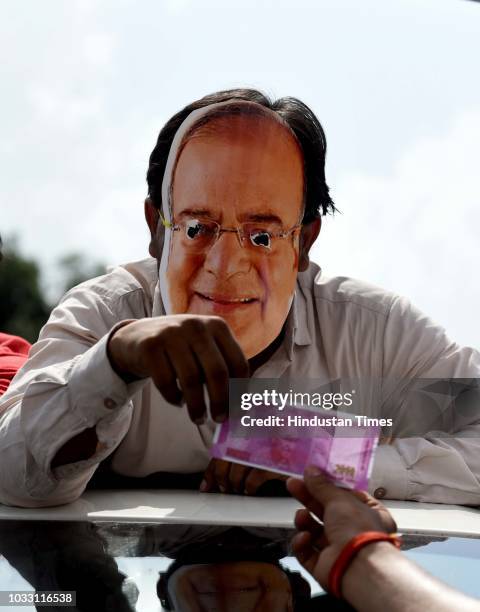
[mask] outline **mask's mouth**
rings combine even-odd
[[[194,292],[199,298],[208,302],[214,303],[222,305],[239,305],[250,304],[261,301],[257,297],[243,296],[234,296],[221,294],[209,293],[207,294],[199,292]]]
[[[261,303],[260,299],[256,297],[244,295],[233,295],[230,293],[206,293],[195,291],[193,295],[190,312],[199,314],[223,316],[232,316],[250,311],[254,321],[255,317],[252,309],[257,308]]]

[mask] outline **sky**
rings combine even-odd
[[[245,0],[241,3],[212,0],[74,0],[26,1],[3,0],[0,7],[0,75],[3,93],[0,99],[0,232],[4,238],[17,234],[23,252],[41,262],[46,287],[53,293],[58,280],[57,261],[64,253],[81,252],[91,259],[111,265],[147,257],[148,234],[143,215],[148,157],[163,123],[184,105],[214,90],[250,85],[277,97],[293,95],[307,103],[319,117],[328,138],[327,180],[340,214],[326,219],[312,255],[326,275],[355,276],[406,296],[445,328],[454,341],[480,347],[480,327],[477,322],[480,293],[476,272],[480,261],[480,243],[477,229],[480,223],[480,80],[477,75],[480,52],[480,3],[463,0]]]

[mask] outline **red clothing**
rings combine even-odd
[[[16,373],[22,366],[27,359],[31,344],[22,338],[2,333],[0,333],[0,396],[5,392]]]

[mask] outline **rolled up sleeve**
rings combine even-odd
[[[380,487],[385,489],[387,498],[454,504],[480,505],[480,395],[478,391],[480,375],[480,354],[473,348],[460,346],[450,340],[443,329],[434,323],[403,298],[397,298],[393,304],[385,329],[383,378],[384,386],[388,391],[383,400],[390,405],[389,412],[398,426],[392,444],[379,447],[372,474],[371,488],[373,492]],[[411,393],[411,385],[420,380],[426,383],[421,393]],[[458,396],[444,391],[447,386],[450,390],[458,388]]]
[[[7,392],[0,400],[0,503],[25,507],[53,506],[73,501],[81,495],[99,463],[116,449],[127,432],[131,421],[133,406],[132,398],[142,388],[144,380],[128,385],[112,370],[106,351],[109,334],[118,323],[118,314],[106,298],[80,286],[65,297],[53,312],[31,352],[30,358],[14,379]],[[69,440],[86,429],[94,426],[99,442],[96,452],[88,459],[51,469],[51,463],[59,449]],[[135,318],[132,311],[124,308],[119,314],[126,314],[125,318]]]

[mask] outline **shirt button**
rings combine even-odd
[[[109,398],[105,398],[104,401],[104,406],[109,409],[112,409],[116,407],[117,405],[117,404],[113,399]]]
[[[386,495],[386,489],[382,487],[378,487],[374,492],[374,497],[378,499],[383,499]]]

